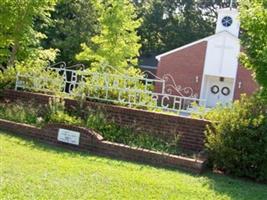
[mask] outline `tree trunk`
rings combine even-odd
[[[16,43],[12,46],[12,49],[10,57],[8,60],[7,65],[7,67],[12,66],[14,65],[16,57],[19,47],[19,46],[18,42],[14,42]]]

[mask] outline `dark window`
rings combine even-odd
[[[222,25],[225,27],[230,27],[233,21],[231,17],[229,16],[225,16],[222,20]]]

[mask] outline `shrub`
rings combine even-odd
[[[80,125],[82,124],[82,120],[78,117],[72,116],[65,110],[65,103],[63,99],[54,97],[56,98],[50,98],[49,102],[45,116],[45,120],[48,122],[63,123],[65,124]]]
[[[220,106],[216,108],[212,111],[206,114],[206,118],[213,121],[212,125],[208,127],[206,132],[207,136],[207,141],[206,146],[208,150],[210,160],[215,168],[222,170],[227,173],[239,176],[243,176],[259,180],[267,179],[267,125],[266,102],[258,96],[254,96],[250,98],[244,97],[239,101],[236,102],[231,106],[224,108]]]
[[[100,132],[105,139],[109,141],[115,142],[137,147],[145,148],[157,151],[165,152],[175,154],[180,154],[181,152],[178,142],[180,141],[178,137],[174,138],[172,142],[168,142],[160,138],[150,135],[146,133],[137,133],[130,127],[121,127],[115,123],[111,120],[106,120],[104,113],[95,112],[97,113],[89,113],[85,122],[86,127],[92,128]]]
[[[42,92],[46,93],[59,94],[63,91],[64,84],[64,78],[57,72],[49,68],[46,68],[41,66],[37,66],[30,68],[28,68],[26,72],[19,69],[23,69],[23,66],[17,66],[17,73],[19,73],[20,79],[24,84],[24,89],[35,92]]]
[[[50,118],[50,122],[61,123],[75,125],[81,125],[82,123],[80,119],[75,117],[71,116],[68,114],[62,111],[58,111],[56,112],[52,114],[51,114]]]
[[[17,73],[26,76],[30,75],[31,77],[26,79],[26,83],[28,84],[28,87],[32,87],[34,83],[39,85],[40,88],[35,88],[37,89],[33,91],[40,91],[40,89],[47,89],[51,92],[57,92],[62,89],[60,85],[64,79],[56,73],[50,70],[46,70],[46,65],[47,67],[51,61],[52,63],[55,59],[57,51],[51,49],[41,50],[36,51],[33,55],[26,60],[21,62],[16,62],[15,66],[10,66],[2,71],[0,69],[0,89],[7,88],[14,88],[15,86]],[[47,79],[49,81],[43,81]],[[39,81],[39,83],[36,82]],[[30,88],[25,88],[28,89]]]
[[[6,102],[4,103],[0,103],[0,118],[9,120],[17,122],[30,124],[33,125],[39,125],[42,123],[42,119],[40,117],[40,107],[33,105],[32,101],[28,103],[28,106],[25,106],[22,102],[18,101],[14,103],[10,103]]]

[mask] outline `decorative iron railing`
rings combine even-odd
[[[194,94],[193,89],[189,87],[183,88],[176,84],[172,76],[167,74],[160,78],[149,72],[148,73],[155,78],[147,78],[147,76],[134,77],[127,74],[122,73],[110,66],[105,65],[102,73],[84,70],[84,66],[80,64],[69,67],[63,62],[47,67],[46,71],[57,72],[63,79],[60,86],[62,93],[74,97],[83,96],[88,99],[114,103],[117,104],[131,107],[144,108],[148,108],[153,110],[157,110],[171,112],[179,114],[191,113],[196,105],[205,106],[205,100],[197,98],[197,94]],[[42,92],[49,92],[48,88],[44,83],[52,82],[56,80],[51,80],[47,77],[35,77],[30,71],[26,74],[22,74],[18,73],[16,77],[16,90],[22,89],[39,91]]]

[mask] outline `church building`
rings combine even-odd
[[[162,77],[166,74],[170,74],[176,83],[182,87],[191,87],[196,95],[197,94],[198,98],[206,100],[206,107],[213,107],[218,103],[226,104],[240,98],[241,94],[245,93],[249,95],[256,91],[258,87],[257,83],[253,80],[251,72],[240,65],[238,60],[241,48],[239,39],[240,25],[238,18],[238,12],[236,9],[228,8],[218,9],[218,16],[215,34],[162,54],[155,57],[158,61],[157,72],[157,77]]]

